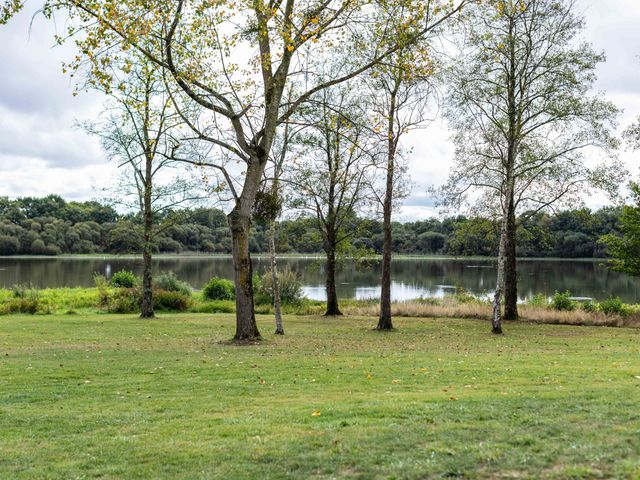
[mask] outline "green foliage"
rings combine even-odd
[[[608,266],[613,270],[627,273],[636,276],[640,276],[640,185],[632,182],[630,185],[635,205],[624,206],[620,219],[622,235],[610,234],[603,236],[601,240],[608,248],[609,253],[613,257]]]
[[[470,294],[467,290],[462,287],[458,286],[456,289],[455,294],[451,297],[453,297],[455,301],[461,304],[468,304],[481,302],[478,298]]]
[[[598,311],[599,307],[598,303],[593,301],[594,300],[588,300],[584,302],[581,305],[582,310],[589,313],[594,313]]]
[[[154,290],[154,309],[170,311],[187,311],[192,305],[191,293],[189,290],[189,294],[179,291],[174,291],[160,290]]]
[[[619,297],[611,297],[599,303],[599,310],[606,315],[624,315],[628,312],[625,306]]]
[[[191,310],[196,313],[224,313],[229,314],[235,312],[235,303],[230,300],[215,300],[213,301],[198,302]]]
[[[284,305],[299,305],[304,298],[301,281],[299,275],[288,267],[278,271],[278,277],[280,292],[281,303]],[[254,282],[255,301],[259,304],[266,304],[270,305],[274,303],[273,290],[273,279],[270,271],[267,271],[259,280],[258,282]]]
[[[105,302],[104,308],[106,312],[111,313],[121,314],[136,313],[140,311],[140,302],[141,304],[140,292],[134,288],[118,288],[108,293],[108,294],[104,300]]]
[[[556,310],[561,311],[572,311],[576,309],[577,304],[578,303],[571,299],[571,292],[567,291],[563,293],[556,291],[552,297],[551,302],[551,307]]]
[[[161,274],[154,279],[154,286],[160,290],[171,292],[177,292],[181,293],[186,296],[191,296],[192,292],[192,287],[186,282],[178,279],[174,272],[166,272]]]
[[[534,295],[534,296],[527,300],[527,305],[534,307],[546,307],[549,305],[549,301],[547,296],[543,294],[539,293]]]
[[[257,193],[253,209],[253,217],[259,222],[268,223],[276,220],[280,214],[282,207],[282,199],[278,192],[273,189],[268,190],[262,190]]]
[[[203,288],[203,295],[205,299],[212,300],[235,300],[235,286],[233,282],[229,280],[216,277],[213,277]]]
[[[12,200],[0,196],[0,255],[45,255],[93,253],[138,253],[140,249],[140,217],[135,215],[119,215],[110,207],[91,202],[66,202],[55,195],[41,199],[31,198]],[[619,220],[622,209],[608,207],[595,212],[584,209],[559,212],[553,215],[542,213],[519,220],[522,224],[518,231],[518,255],[528,257],[605,257],[605,244],[596,241],[608,234],[620,239]],[[487,219],[458,216],[442,220],[430,219],[404,223],[393,222],[393,251],[398,254],[492,255],[497,251],[497,226]],[[178,222],[158,235],[154,249],[159,252],[206,252],[229,253],[231,249],[230,233],[223,211],[201,208],[180,210],[173,213]],[[283,253],[320,253],[323,246],[313,218],[303,217],[278,222],[277,250]],[[381,221],[352,216],[348,220],[347,229],[352,233],[351,238],[340,245],[340,256],[365,256],[381,252],[383,241]],[[250,245],[252,254],[268,252],[268,223],[254,222],[251,230]]]
[[[124,270],[114,273],[110,283],[112,287],[120,288],[125,288],[130,289],[135,287],[139,282],[138,277],[132,272]]]

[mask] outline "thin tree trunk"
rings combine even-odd
[[[143,255],[143,288],[141,306],[141,318],[155,318],[154,307],[152,269],[153,227],[152,198],[151,171],[152,162],[147,161],[147,181],[144,187],[144,199],[143,203],[144,209]]]
[[[492,333],[497,334],[502,334],[502,324],[501,301],[503,295],[504,285],[505,260],[506,252],[507,226],[507,220],[505,216],[501,223],[500,238],[498,258],[496,290],[494,295],[493,304],[492,327]]]
[[[232,235],[232,254],[234,266],[234,271],[236,306],[236,332],[233,339],[240,342],[257,340],[261,338],[256,323],[254,310],[252,276],[252,267],[249,250],[250,215],[244,213],[244,216],[237,207],[229,214],[228,219]]]
[[[270,245],[271,267],[272,283],[274,304],[275,320],[276,327],[275,334],[278,335],[284,335],[284,331],[282,319],[281,306],[281,299],[277,265],[276,248],[276,244],[275,240],[276,234],[276,221],[272,220],[270,227],[270,232],[269,239]]]
[[[396,82],[396,89],[392,91],[388,122],[386,184],[385,195],[383,205],[383,250],[380,305],[380,314],[378,324],[376,328],[379,330],[389,330],[393,329],[391,306],[391,270],[392,248],[392,227],[391,222],[393,203],[393,191],[396,142],[394,131],[395,112],[397,88],[399,88],[399,82]]]
[[[341,316],[342,314],[339,308],[338,302],[336,282],[336,257],[335,242],[331,239],[335,238],[330,234],[328,237],[328,243],[326,251],[327,260],[326,279],[326,285],[327,303],[325,316]]]
[[[516,231],[517,227],[514,209],[510,208],[508,219],[507,232],[507,241],[505,265],[504,284],[505,305],[504,308],[504,320],[518,320],[518,308],[517,304],[518,300],[517,269],[516,242]]]

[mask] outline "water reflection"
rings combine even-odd
[[[596,261],[523,260],[518,263],[521,301],[538,293],[551,295],[556,291],[570,290],[576,296],[604,299],[613,294],[619,296],[626,302],[640,302],[640,283],[637,279],[624,274],[609,271]],[[495,269],[493,260],[429,258],[395,259],[392,265],[393,281],[392,296],[396,301],[421,297],[442,297],[460,287],[476,295],[490,295],[495,287]],[[108,276],[124,268],[140,274],[142,266],[140,258],[27,258],[5,257],[0,259],[0,285],[6,287],[19,283],[32,283],[40,287],[92,286],[94,272]],[[153,262],[155,272],[172,271],[198,289],[213,275],[232,279],[233,270],[230,257],[160,257]],[[361,299],[378,297],[380,292],[380,264],[376,262],[363,269],[351,262],[342,266],[338,276],[339,297]],[[280,265],[289,267],[301,275],[306,296],[316,299],[324,299],[324,264],[317,259],[308,257],[280,259]],[[255,257],[254,270],[262,274],[270,266],[267,257]]]

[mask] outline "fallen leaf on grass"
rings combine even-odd
[[[266,383],[264,379],[262,378],[259,379],[259,384],[264,385]]]
[[[315,417],[321,416],[321,411],[319,410],[313,411],[311,415]]]
[[[399,384],[400,382],[400,380],[398,380],[394,379],[393,381],[392,379],[392,384]]]

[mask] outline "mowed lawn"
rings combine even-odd
[[[285,337],[274,337],[271,317],[258,319],[265,339],[260,345],[240,347],[222,343],[234,334],[232,315],[167,315],[148,322],[132,316],[1,316],[0,320],[0,479],[65,478],[269,479],[290,478],[424,479],[429,478],[640,478],[640,330],[520,324],[507,324],[505,337],[490,336],[487,322],[437,319],[396,319],[397,332],[373,332],[374,318],[287,317]]]

